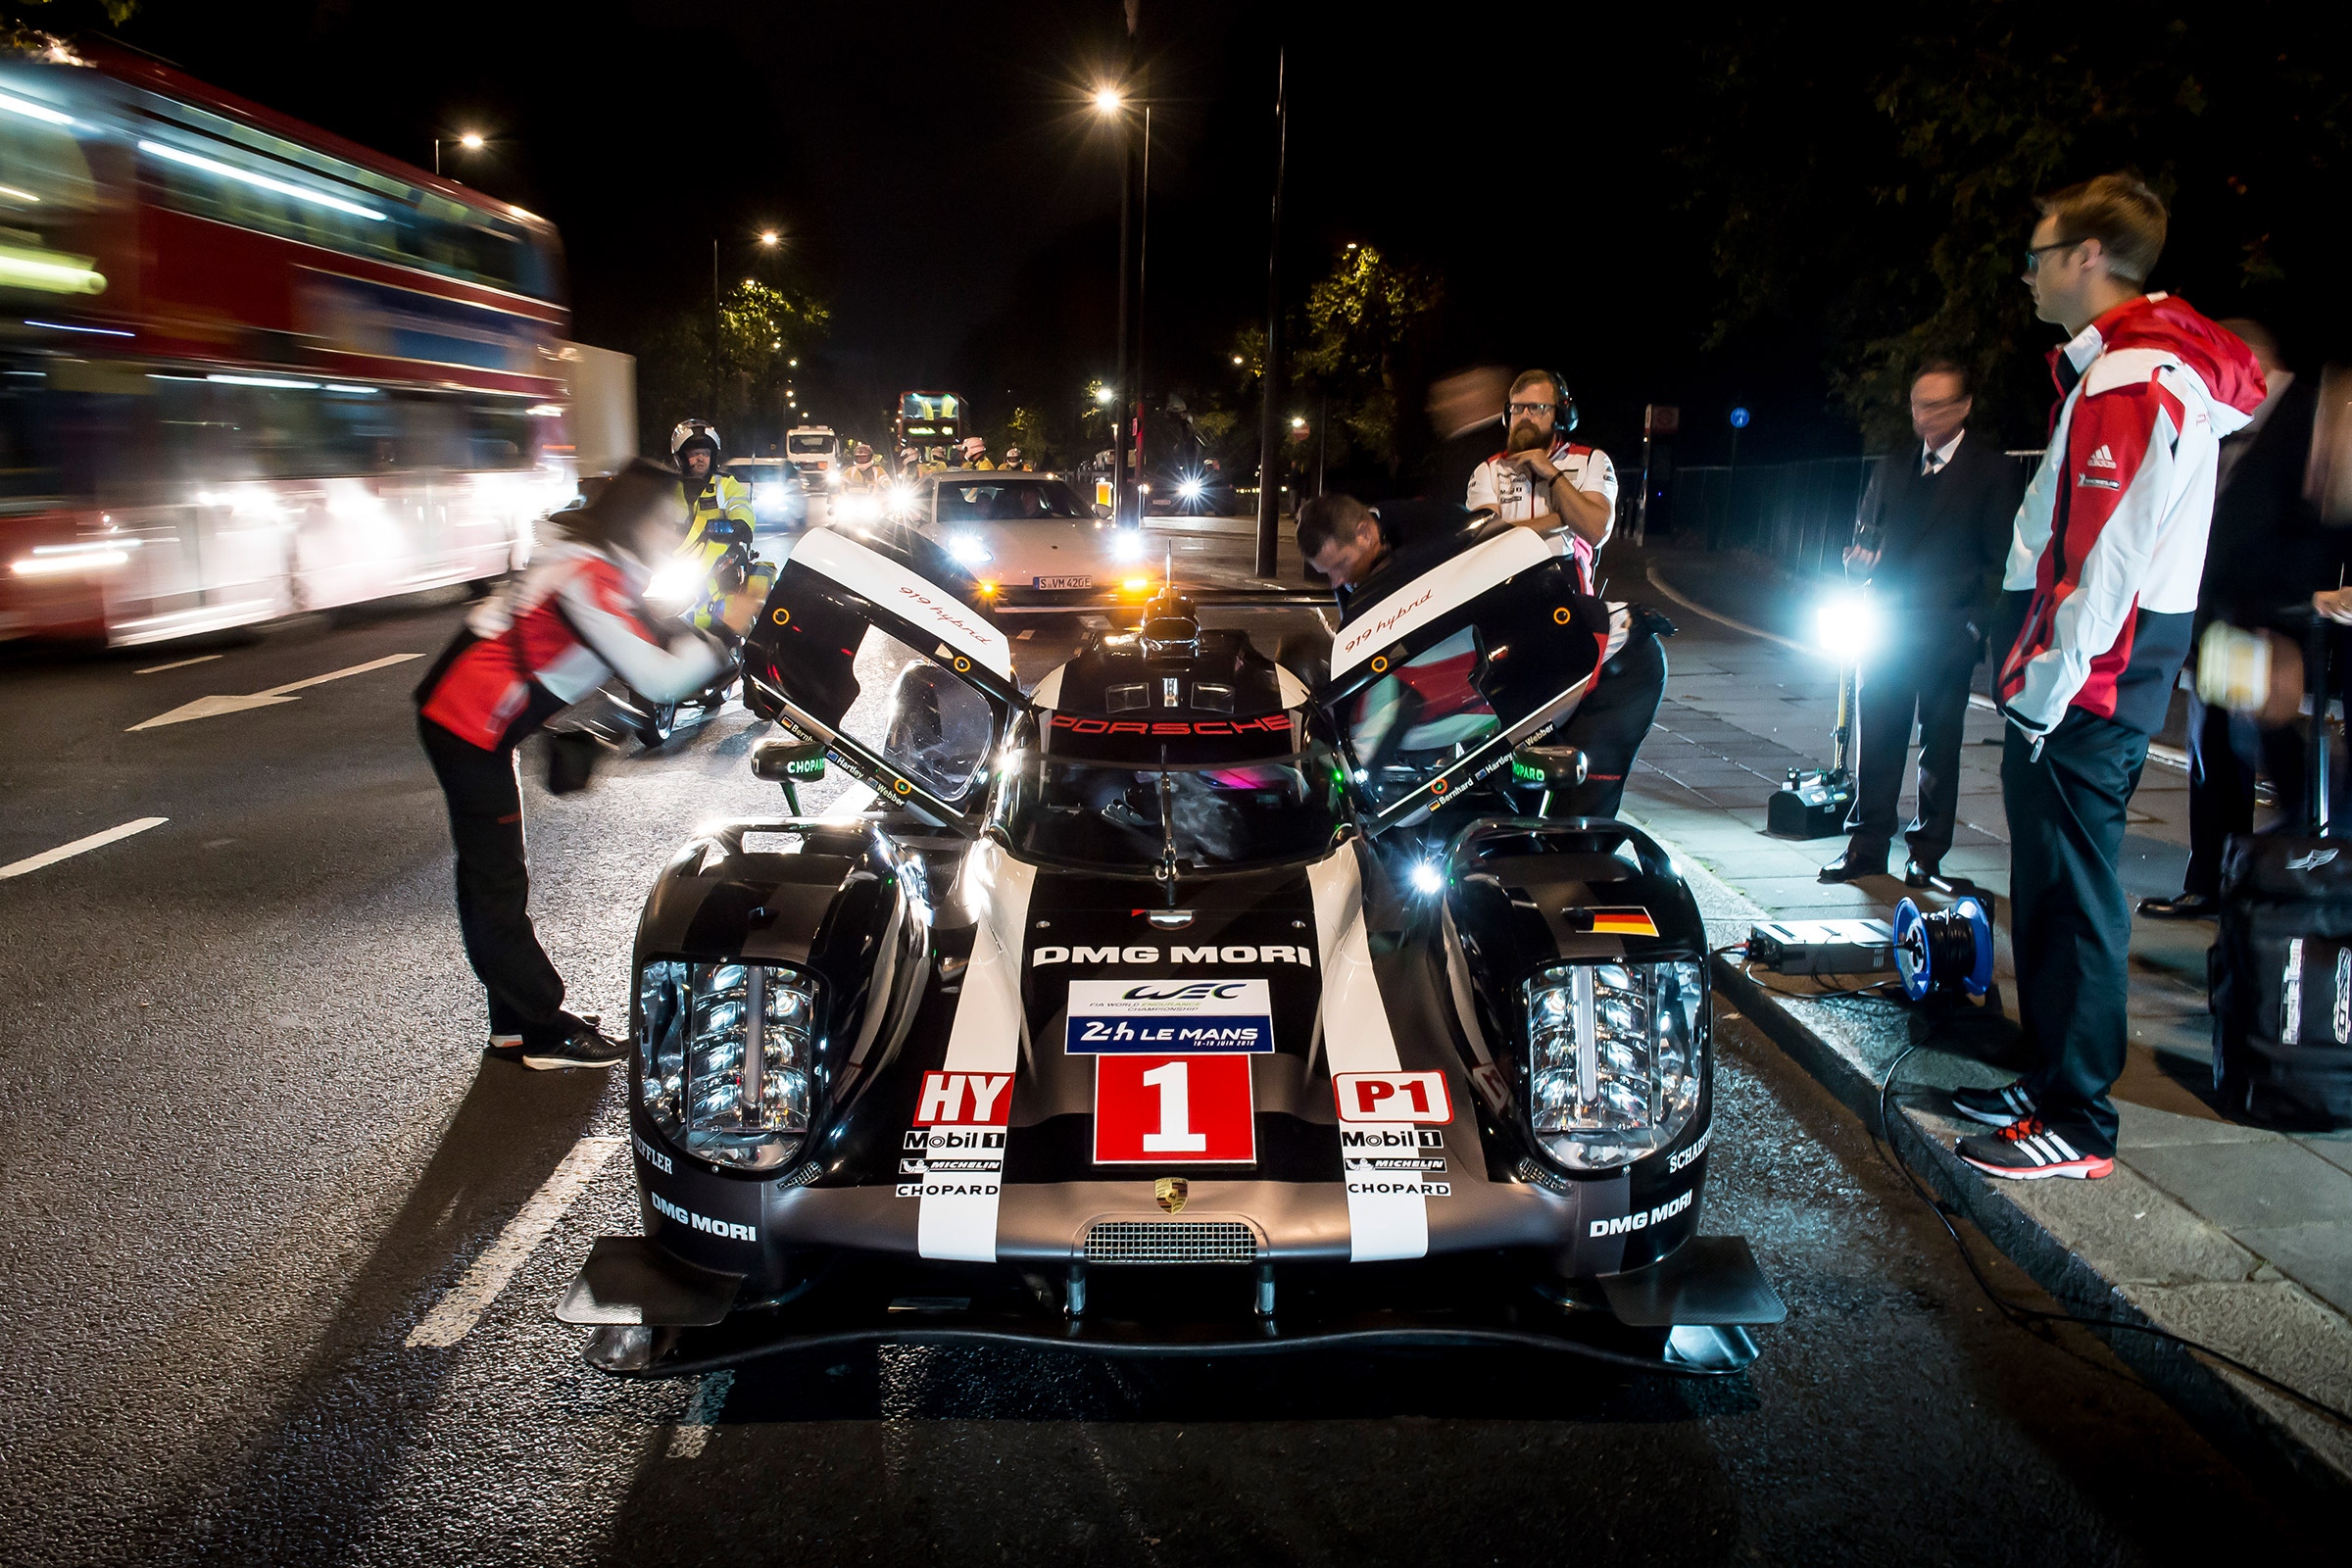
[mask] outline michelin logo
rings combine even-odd
[[[1590,1222],[1589,1235],[1596,1239],[1639,1231],[1663,1222],[1680,1214],[1690,1206],[1696,1195],[1694,1189],[1644,1212],[1638,1212],[1612,1219],[1596,1219]]]
[[[674,1222],[722,1239],[756,1243],[759,1239],[755,1227],[717,1220],[686,1210],[668,1201],[659,1194],[650,1194],[651,1202],[657,1210]]]

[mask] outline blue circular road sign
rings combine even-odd
[[[1749,424],[1751,416],[1749,410],[1744,407],[1734,407],[1729,416],[1731,425],[1736,429],[1745,428]]]

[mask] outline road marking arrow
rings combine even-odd
[[[412,661],[424,656],[407,652],[242,696],[216,695],[202,698],[128,728],[129,733],[196,719],[213,717],[297,700],[292,694],[313,686]]]

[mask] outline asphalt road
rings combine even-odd
[[[617,1078],[483,1062],[478,997],[457,946],[441,801],[415,742],[408,691],[460,615],[448,602],[142,656],[0,659],[0,866],[150,816],[160,825],[0,882],[0,1560],[23,1563],[925,1561],[2008,1562],[2033,1565],[2183,1560],[2216,1536],[2250,1557],[2337,1538],[2292,1518],[2087,1339],[2036,1339],[2001,1323],[1854,1121],[1740,1020],[1725,1020],[1706,1228],[1746,1233],[1792,1309],[1745,1375],[1707,1386],[1604,1372],[1575,1359],[1494,1351],[1136,1366],[1041,1351],[793,1356],[693,1381],[628,1384],[590,1371],[549,1307],[595,1236],[636,1228]],[[580,1007],[622,1017],[628,933],[649,876],[698,819],[776,807],[744,763],[759,727],[739,709],[610,770],[585,797],[529,800],[536,917]],[[198,699],[271,691],[401,655],[422,656],[282,693],[293,700],[131,730]],[[1041,637],[1017,645],[1031,672],[1054,654]]]

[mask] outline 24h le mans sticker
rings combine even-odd
[[[1269,983],[1264,979],[1211,980],[1179,978],[1163,980],[1073,981],[1070,985],[1065,1052],[1070,1054],[1267,1053],[1273,1050]]]

